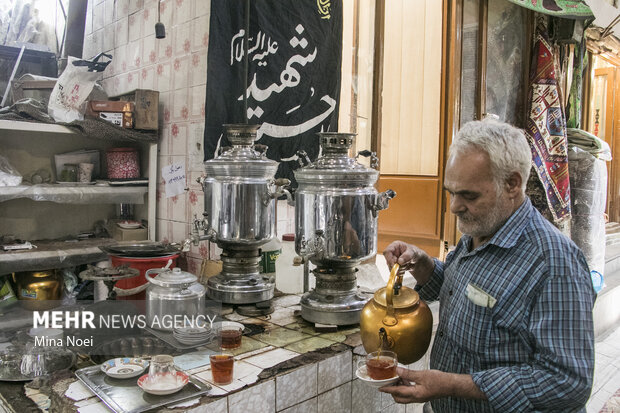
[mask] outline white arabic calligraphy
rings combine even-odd
[[[251,46],[254,37],[249,37],[248,42],[248,56],[252,56],[252,61],[259,60],[258,65],[262,66],[266,66],[267,62],[262,60],[270,54],[275,54],[278,50],[278,45],[277,41],[272,41],[271,37],[267,38],[265,34],[259,31],[253,46]],[[233,36],[231,40],[230,53],[231,57],[230,62],[231,67],[236,62],[241,62],[244,55],[244,42],[245,30],[241,29],[238,33]],[[260,53],[252,55],[255,51],[260,51]],[[265,40],[267,44],[265,49]]]
[[[336,104],[336,100],[332,98],[328,95],[324,95],[320,100],[327,103],[329,107],[326,111],[309,120],[298,125],[292,125],[288,126],[276,125],[264,122],[257,132],[257,140],[264,134],[276,138],[283,138],[295,136],[307,131],[320,124],[324,120],[335,110]]]

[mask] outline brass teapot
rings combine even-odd
[[[402,286],[402,280],[405,270],[399,271],[399,265],[395,264],[392,269],[387,286],[376,291],[372,299],[367,302],[361,313],[360,326],[362,342],[367,353],[381,349],[394,351],[397,355],[399,363],[410,364],[420,359],[426,352],[429,346],[431,338],[433,321],[430,309],[415,290]]]
[[[12,274],[12,278],[16,288],[16,294],[22,306],[27,309],[32,310],[47,310],[55,307],[59,305],[62,298],[63,284],[63,279],[62,275],[59,271],[52,269],[53,270],[17,272]]]

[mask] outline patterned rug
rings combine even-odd
[[[556,77],[553,54],[544,25],[538,24],[536,32],[536,40],[534,50],[534,58],[530,80],[529,115],[525,132],[531,147],[533,160],[537,174],[545,189],[545,193],[548,205],[554,221],[561,221],[570,217],[570,191],[568,169],[566,126],[565,117],[561,103]]]

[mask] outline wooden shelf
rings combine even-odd
[[[71,204],[96,204],[107,203],[112,204],[121,203],[144,204],[144,199],[143,195],[148,192],[148,186],[99,186],[95,185],[81,186],[66,186],[55,184],[43,184],[41,185],[23,185],[12,187],[0,187],[0,202],[7,201],[12,199],[27,198],[37,201],[48,201]]]

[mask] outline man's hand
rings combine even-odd
[[[380,387],[380,391],[391,394],[395,401],[402,404],[411,403],[421,403],[443,397],[451,397],[475,399],[486,399],[486,397],[474,383],[470,375],[448,373],[437,370],[427,370],[415,371],[398,367],[397,372],[401,379],[401,385]]]
[[[384,250],[383,254],[390,269],[396,263],[404,269],[409,270],[419,285],[423,285],[429,280],[433,272],[435,265],[433,260],[426,252],[419,248],[401,241],[394,241]]]

